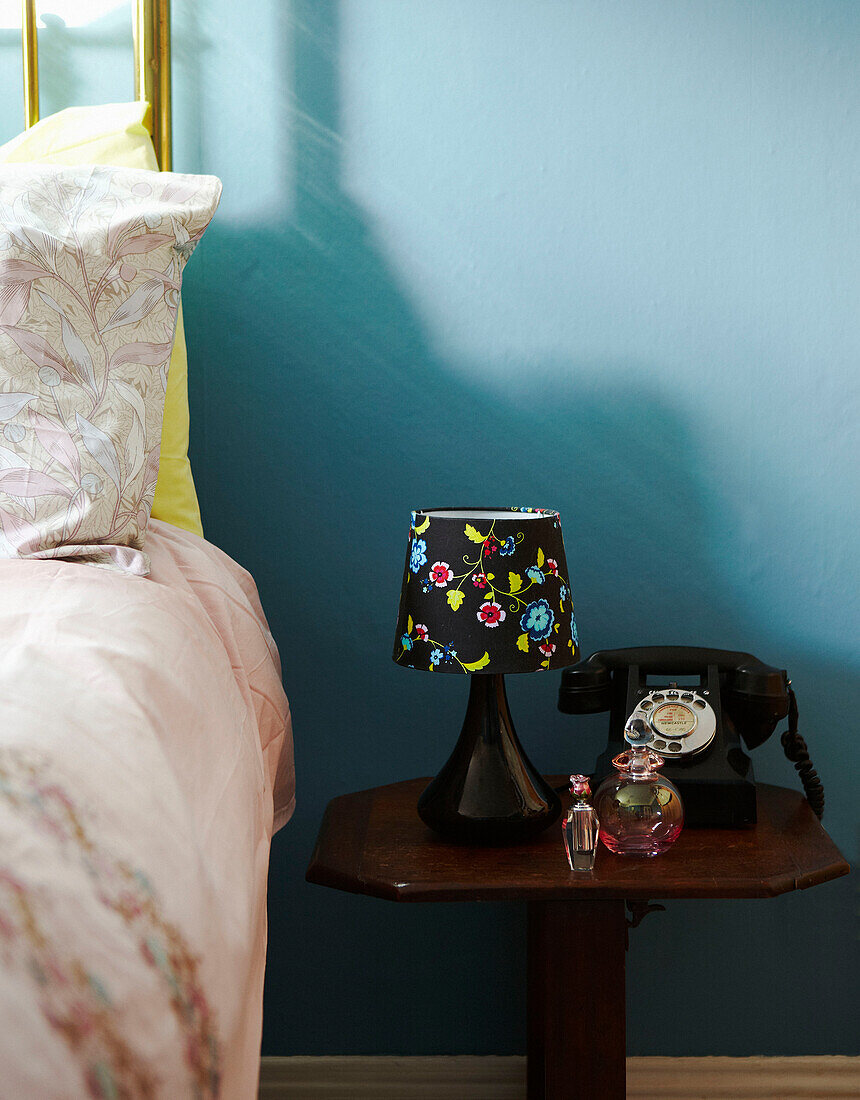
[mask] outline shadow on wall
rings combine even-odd
[[[735,601],[709,546],[711,491],[684,411],[672,407],[654,383],[654,363],[626,363],[627,386],[605,384],[606,362],[547,362],[503,395],[482,386],[483,364],[453,364],[440,359],[366,220],[341,186],[337,61],[337,2],[299,0],[284,25],[295,92],[286,95],[295,187],[292,221],[233,229],[214,223],[187,290],[188,316],[206,317],[206,328],[190,333],[189,345],[204,371],[191,371],[195,466],[208,536],[254,572],[281,652],[296,725],[299,809],[273,847],[270,899],[270,954],[264,1053],[510,1053],[524,1048],[520,921],[517,908],[395,907],[304,886],[302,877],[325,802],[339,792],[437,770],[455,741],[465,702],[465,686],[450,678],[407,675],[389,661],[409,516],[412,506],[533,504],[560,508],[585,651],[607,645],[685,642],[744,647],[744,637],[768,635]],[[673,1037],[632,1018],[631,1053],[795,1053],[841,1049],[832,1027],[812,1020],[801,1039],[781,1035],[765,988],[749,991],[744,1016],[756,1021],[741,1037],[727,1022],[736,1017],[736,992],[729,978],[709,1006],[717,1022],[681,1020]],[[531,757],[547,771],[590,767],[599,737],[577,763],[569,719],[555,713],[556,680],[520,676],[510,685],[513,712]],[[698,905],[695,923],[702,939],[718,946],[744,924],[746,945],[724,972],[734,977],[777,948],[784,905],[757,909]],[[637,959],[636,986],[660,981],[668,998],[682,998],[696,968],[668,955],[662,935],[683,943],[690,909],[679,905],[663,916],[647,958]],[[841,668],[819,666],[814,655],[776,640],[762,658],[813,671],[821,697],[842,692],[844,722],[860,700],[857,683],[850,701]],[[783,1000],[824,966],[840,981],[836,956],[809,961],[799,943]],[[760,752],[780,782],[794,783],[774,741]],[[815,894],[794,910],[812,922],[818,900]],[[338,1032],[329,1028],[335,1001]]]

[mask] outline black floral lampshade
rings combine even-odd
[[[428,826],[449,841],[474,844],[512,844],[530,840],[559,817],[560,800],[525,755],[514,730],[506,697],[503,674],[546,670],[571,665],[578,660],[578,644],[559,516],[555,511],[528,508],[494,509],[447,508],[413,512],[393,657],[397,663],[414,669],[471,674],[469,698],[461,735],[447,763],[422,794],[417,811]]]
[[[452,509],[413,511],[393,659],[408,668],[455,673],[517,673],[559,668],[574,664],[578,658],[576,633],[559,513],[541,509]]]

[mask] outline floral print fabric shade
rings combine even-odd
[[[0,557],[73,558],[146,574],[150,567],[142,548],[157,478],[167,373],[173,342],[183,269],[216,209],[222,186],[216,178],[94,166],[71,168],[25,164],[0,167]]]
[[[417,669],[459,673],[513,673],[565,667],[578,661],[578,642],[559,515],[552,510],[521,509],[436,509],[413,512],[393,657],[398,664]]]

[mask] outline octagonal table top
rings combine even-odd
[[[849,866],[799,792],[764,784],[758,784],[758,824],[746,829],[685,828],[671,850],[650,860],[618,857],[600,845],[593,872],[573,873],[568,868],[559,824],[554,825],[533,842],[513,847],[478,847],[450,844],[431,833],[416,814],[416,802],[429,780],[424,777],[344,795],[333,799],[327,807],[306,879],[311,882],[343,890],[403,902],[594,899],[729,898],[769,897],[819,884],[848,873]],[[562,784],[565,777],[549,777],[554,786]]]

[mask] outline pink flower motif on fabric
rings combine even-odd
[[[0,797],[7,808],[20,814],[22,828],[51,837],[62,859],[80,865],[90,880],[94,898],[124,923],[129,949],[138,952],[161,977],[166,1011],[175,1014],[192,1094],[197,1100],[216,1100],[220,1093],[220,1046],[214,1016],[200,982],[199,962],[181,932],[164,914],[158,894],[145,873],[115,856],[99,837],[85,814],[46,768],[11,749],[0,750]],[[114,1007],[110,988],[88,959],[74,955],[73,944],[52,941],[49,931],[53,898],[20,879],[11,866],[0,863],[0,961],[7,973],[13,967],[30,974],[35,984],[34,997],[43,1015],[81,1065],[89,1096],[96,1100],[118,1097],[153,1098],[159,1094],[157,1067],[138,1053],[137,1037],[123,1031],[123,1017]]]

